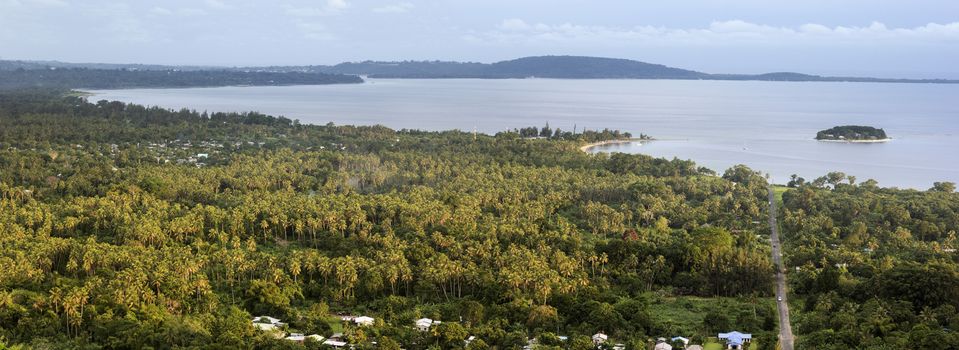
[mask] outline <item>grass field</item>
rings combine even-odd
[[[344,329],[342,320],[338,317],[331,317],[327,319],[327,322],[330,326],[332,330],[332,333],[339,333],[343,332]]]
[[[731,315],[738,310],[753,307],[757,304],[767,304],[775,309],[775,301],[772,297],[766,298],[726,298],[720,297],[708,298],[688,296],[676,297],[662,297],[649,294],[651,302],[649,313],[665,324],[664,328],[674,332],[669,336],[681,335],[685,336],[698,335],[710,336],[710,334],[704,334],[704,317],[712,309],[722,310]],[[754,330],[739,330],[745,332],[749,332]]]
[[[777,185],[773,185],[774,196],[777,203],[777,206],[781,207],[783,202],[783,201],[782,197],[784,192],[788,191],[789,189],[788,187]]]

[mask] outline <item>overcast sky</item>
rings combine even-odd
[[[0,59],[57,60],[75,62],[240,65],[333,64],[341,61],[427,59],[489,62],[532,55],[563,54],[627,58],[714,73],[755,73],[775,71],[796,71],[816,74],[959,78],[959,1],[955,0],[481,0],[287,0],[256,1],[200,0],[135,1],[97,0],[0,0]]]

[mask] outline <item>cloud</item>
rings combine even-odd
[[[150,14],[158,16],[191,16],[204,15],[207,13],[204,10],[195,8],[181,8],[173,10],[167,8],[161,7],[153,7],[149,12]]]
[[[415,5],[409,2],[402,2],[400,3],[394,4],[375,8],[371,10],[376,13],[406,13],[413,9]]]
[[[204,0],[204,2],[208,7],[216,9],[226,9],[231,8],[231,6],[220,0]]]
[[[349,5],[346,0],[327,0],[327,8],[336,10],[340,10],[345,9],[349,7]]]
[[[296,26],[302,33],[304,38],[314,40],[327,41],[336,39],[335,35],[329,32],[325,25],[320,23],[304,21],[297,21]]]
[[[345,0],[326,0],[325,6],[315,7],[297,7],[290,5],[283,5],[284,10],[288,15],[298,17],[314,17],[335,15],[350,7],[350,4]]]
[[[600,43],[618,44],[629,43],[675,44],[680,45],[691,44],[718,45],[743,43],[750,44],[775,44],[779,43],[821,45],[844,44],[854,43],[863,45],[897,43],[959,43],[959,22],[942,24],[934,23],[908,28],[891,28],[880,22],[874,22],[867,26],[837,26],[831,27],[820,24],[810,23],[794,27],[772,26],[739,20],[715,21],[703,28],[674,28],[649,26],[617,27],[578,25],[569,23],[553,25],[538,23],[533,24],[517,18],[503,20],[493,30],[469,34],[465,38],[472,41],[511,43],[561,42]]]
[[[65,1],[61,0],[0,0],[0,8],[17,7],[68,7],[69,3]]]

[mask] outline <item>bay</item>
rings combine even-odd
[[[936,181],[959,181],[959,85],[850,83],[660,80],[454,79],[368,79],[366,84],[307,86],[105,90],[93,91],[90,100],[116,100],[175,109],[186,108],[202,111],[255,111],[297,119],[304,123],[372,125],[380,124],[396,129],[447,130],[454,129],[492,133],[514,128],[548,125],[564,130],[609,128],[650,135],[657,141],[592,148],[590,152],[618,152],[641,153],[659,157],[689,159],[719,172],[738,163],[769,174],[774,182],[785,183],[792,173],[810,180],[834,170],[856,176],[859,181],[873,178],[883,186],[927,189]],[[819,142],[812,139],[817,131],[835,126],[852,124],[881,127],[894,139],[890,142],[863,144]]]

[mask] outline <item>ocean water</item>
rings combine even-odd
[[[659,157],[689,159],[719,172],[738,163],[770,174],[774,182],[785,183],[793,173],[811,180],[830,171],[842,171],[862,181],[872,178],[887,186],[927,189],[936,181],[959,182],[959,85],[854,83],[724,81],[515,79],[509,80],[451,79],[439,80],[369,79],[366,84],[348,85],[166,89],[98,90],[90,100],[117,100],[176,109],[188,108],[200,111],[254,111],[283,116],[314,124],[380,124],[397,129],[447,130],[454,129],[491,133],[519,127],[548,125],[564,130],[609,128],[650,135],[657,141],[593,148],[592,152],[618,152],[643,153]],[[813,141],[816,131],[849,123],[883,128],[894,139],[885,143],[857,144]]]

